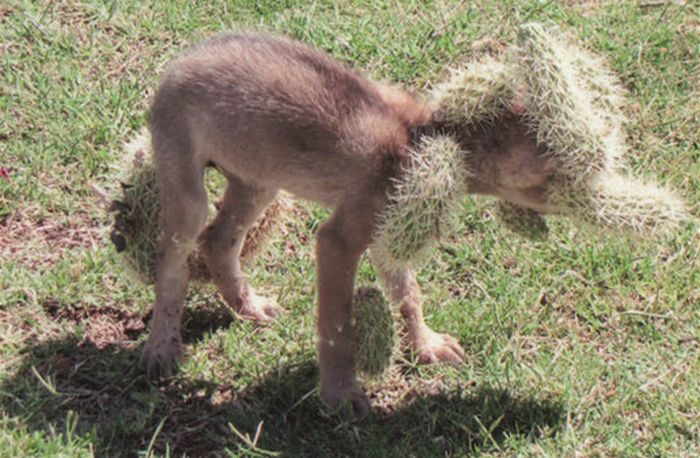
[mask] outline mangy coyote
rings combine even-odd
[[[361,413],[367,412],[368,402],[356,379],[350,319],[356,269],[361,255],[370,246],[379,217],[388,202],[394,184],[421,137],[448,133],[471,153],[463,155],[470,173],[464,188],[469,192],[496,195],[518,204],[542,210],[542,186],[548,170],[534,140],[523,125],[517,109],[510,110],[487,126],[458,126],[438,121],[434,108],[402,90],[367,80],[329,56],[291,39],[259,33],[242,33],[220,36],[194,48],[168,66],[153,103],[150,122],[158,180],[162,197],[162,234],[157,257],[156,301],[150,334],[143,353],[143,362],[151,375],[168,370],[181,354],[180,325],[188,279],[186,259],[198,240],[208,268],[226,302],[242,316],[258,320],[273,319],[280,310],[273,300],[256,295],[240,268],[239,253],[247,230],[281,189],[331,208],[332,215],[317,232],[318,342],[322,398],[332,404],[348,401]],[[422,362],[460,362],[465,355],[455,338],[432,331],[423,321],[421,297],[413,272],[408,268],[379,269],[384,288],[403,317],[408,342]],[[214,221],[207,228],[207,197],[203,181],[205,167],[214,165],[229,179],[223,202]]]

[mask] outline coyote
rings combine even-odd
[[[318,314],[317,327],[322,399],[334,406],[348,401],[360,415],[368,412],[369,404],[356,378],[352,339],[351,313],[355,274],[361,255],[370,245],[381,214],[388,203],[394,185],[421,138],[449,134],[463,146],[465,166],[470,170],[463,188],[468,193],[490,194],[542,211],[542,187],[549,170],[535,140],[521,120],[517,104],[487,125],[462,126],[439,121],[435,107],[392,85],[370,81],[328,55],[295,40],[264,33],[238,33],[219,36],[193,48],[168,66],[152,105],[150,124],[158,184],[162,195],[161,237],[157,254],[156,299],[149,337],[141,360],[151,376],[169,371],[181,354],[180,324],[188,281],[187,257],[197,245],[224,300],[242,317],[263,321],[275,318],[281,312],[274,300],[257,295],[241,270],[239,256],[247,230],[281,190],[328,207],[333,213],[316,234]],[[387,268],[374,257],[385,291],[403,318],[408,343],[423,363],[460,363],[466,357],[456,338],[430,330],[423,319],[421,294],[411,267]],[[216,217],[208,226],[204,170],[213,165],[227,178],[228,186]]]

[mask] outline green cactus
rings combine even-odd
[[[126,145],[124,159],[120,165],[121,185],[119,194],[114,196],[110,209],[114,214],[114,220],[110,237],[129,270],[139,279],[147,284],[153,283],[155,276],[155,266],[157,242],[159,237],[160,203],[155,170],[150,158],[150,137],[145,129]]]
[[[155,281],[156,271],[156,252],[160,233],[159,229],[161,208],[155,169],[151,159],[150,134],[145,128],[126,145],[123,163],[118,164],[121,186],[114,193],[110,209],[114,216],[110,237],[116,249],[120,254],[128,270],[138,279],[146,284],[151,284]],[[264,214],[248,232],[241,254],[241,261],[246,265],[267,241],[280,227],[285,215],[291,211],[291,201],[286,196],[281,196],[267,208]],[[210,275],[199,250],[195,249],[188,259],[189,274],[193,280],[206,281],[210,280]],[[208,193],[217,195],[221,193],[221,183],[210,181],[207,185]],[[210,207],[210,214],[215,213]]]
[[[513,97],[513,90],[511,82],[512,72],[510,66],[496,60],[491,57],[487,57],[479,61],[468,64],[465,68],[453,70],[449,78],[446,82],[436,85],[432,92],[431,97],[439,108],[436,114],[437,120],[456,123],[475,124],[487,123],[506,110],[508,101]]]
[[[549,204],[555,212],[598,225],[652,234],[677,225],[685,216],[685,207],[673,193],[654,184],[646,184],[624,173],[624,159],[627,149],[624,139],[624,126],[626,119],[623,112],[624,92],[616,78],[607,68],[602,60],[575,44],[563,34],[548,31],[539,24],[528,24],[521,28],[519,48],[521,61],[524,65],[520,70],[526,79],[531,103],[528,116],[540,139],[560,164],[550,184]]]
[[[575,181],[583,180],[595,171],[602,170],[606,163],[606,151],[604,138],[607,130],[606,117],[599,114],[605,110],[596,109],[593,94],[577,71],[577,51],[560,37],[549,34],[540,24],[529,24],[521,27],[519,46],[515,54],[519,66],[518,70],[525,83],[527,90],[528,109],[525,116],[537,135],[538,142],[547,145],[549,153],[557,163],[560,173]]]
[[[380,290],[376,288],[358,288],[354,297],[353,310],[353,320],[354,342],[357,369],[366,375],[372,377],[379,377],[384,374],[398,354],[399,348],[399,342],[395,318],[390,306]]]
[[[597,174],[588,181],[584,190],[572,188],[559,191],[551,199],[553,204],[562,209],[561,213],[598,226],[632,231],[638,233],[654,234],[665,230],[678,224],[687,216],[683,202],[671,192],[654,184],[645,183],[633,177],[605,171]]]
[[[380,222],[373,241],[373,249],[379,262],[387,269],[391,270],[403,265],[416,263],[428,253],[430,249],[443,233],[449,231],[453,224],[457,206],[461,198],[465,193],[464,188],[466,181],[465,153],[454,140],[446,136],[424,137],[419,140],[419,146],[412,151],[411,159],[395,185],[387,206],[380,217]]]
[[[676,226],[686,215],[682,202],[671,192],[652,184],[645,184],[625,173],[624,157],[627,153],[624,129],[627,120],[623,111],[625,92],[615,76],[601,59],[580,46],[559,31],[533,23],[521,26],[517,45],[511,46],[499,62],[491,58],[467,65],[464,69],[453,71],[449,81],[436,86],[432,98],[438,109],[438,118],[454,123],[477,124],[491,120],[507,107],[510,99],[523,102],[525,120],[556,165],[547,187],[549,213],[560,214],[593,224],[653,234]],[[518,233],[537,238],[546,235],[546,223],[538,213],[502,201],[494,211],[506,226]]]

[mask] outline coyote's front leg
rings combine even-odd
[[[318,326],[319,340],[318,344],[322,399],[334,407],[349,401],[357,414],[364,415],[369,411],[369,403],[356,378],[355,367],[355,356],[353,346],[353,329],[351,321],[355,274],[362,254],[370,243],[376,212],[364,200],[360,204],[339,206],[331,218],[322,226],[317,235],[318,309]]]
[[[269,321],[275,318],[281,311],[275,301],[256,294],[241,269],[240,255],[247,231],[277,194],[277,190],[258,187],[245,183],[237,177],[229,175],[227,189],[217,216],[200,237],[200,248],[211,276],[228,305],[242,318],[260,321]]]
[[[415,278],[415,273],[409,268],[401,268],[390,271],[381,267],[381,263],[375,260],[374,264],[377,268],[384,287],[385,293],[389,295],[392,306],[398,308],[404,323],[407,343],[411,350],[415,352],[420,363],[427,364],[442,362],[453,364],[461,364],[465,359],[465,353],[458,341],[454,337],[436,332],[425,323],[422,308],[422,298],[420,290]]]

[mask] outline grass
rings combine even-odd
[[[0,287],[0,456],[268,456],[274,452],[287,456],[700,456],[700,240],[696,222],[658,243],[584,232],[562,220],[554,223],[549,243],[527,242],[513,237],[492,218],[484,199],[465,200],[457,238],[446,240],[420,274],[430,326],[457,336],[470,357],[462,368],[422,367],[407,358],[382,380],[367,382],[374,412],[358,423],[328,414],[318,400],[315,354],[313,233],[327,212],[305,203],[283,237],[258,259],[249,274],[265,293],[275,295],[290,313],[267,328],[232,320],[212,288],[191,289],[185,320],[186,359],[177,377],[162,383],[149,383],[136,366],[153,292],[127,275],[107,239],[108,216],[90,186],[111,187],[124,142],[145,124],[149,103],[163,65],[187,45],[225,29],[256,28],[284,32],[318,46],[375,78],[394,80],[419,92],[443,77],[449,66],[514,37],[514,26],[524,20],[549,20],[571,30],[610,61],[630,92],[632,168],[679,189],[697,217],[700,192],[700,9],[693,2],[497,1],[289,1],[123,2],[91,1],[36,2],[9,0],[0,5],[0,168]],[[376,274],[366,261],[361,267],[357,285],[373,286]]]

